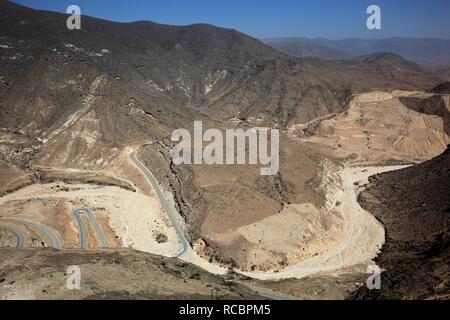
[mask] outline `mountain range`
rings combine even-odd
[[[0,0],[0,228],[0,246],[26,246],[25,252],[12,247],[0,250],[8,258],[0,264],[0,283],[31,283],[34,289],[24,293],[19,286],[0,287],[0,297],[46,297],[45,285],[57,297],[71,297],[61,289],[61,262],[86,264],[93,282],[75,297],[135,297],[154,298],[207,296],[212,286],[223,297],[287,297],[317,296],[316,284],[324,297],[349,297],[367,277],[361,266],[372,261],[383,247],[385,232],[381,223],[357,204],[357,195],[365,207],[386,224],[387,255],[403,256],[417,253],[402,248],[405,232],[415,246],[417,233],[398,229],[420,227],[425,216],[407,218],[418,226],[399,225],[385,215],[398,204],[399,211],[419,215],[421,210],[408,210],[408,200],[420,206],[421,187],[427,188],[425,208],[432,208],[433,191],[440,194],[434,198],[441,200],[447,188],[431,188],[432,183],[446,184],[448,152],[436,160],[449,141],[449,86],[445,75],[427,70],[425,60],[445,61],[445,44],[428,56],[418,42],[394,40],[385,44],[355,40],[353,44],[323,40],[291,40],[286,48],[283,41],[261,41],[237,31],[204,24],[173,26],[146,21],[119,23],[82,15],[82,30],[67,30],[65,14],[35,10]],[[174,143],[170,136],[175,129],[191,129],[195,121],[203,121],[203,127],[244,129],[266,127],[280,130],[280,170],[275,176],[261,176],[256,165],[175,165],[170,157]],[[365,179],[390,164],[415,165],[406,171],[369,179],[370,189],[359,197]],[[420,247],[419,254],[443,242],[433,238],[443,234],[443,226],[424,229],[426,244]],[[60,275],[36,281],[43,261]],[[24,276],[12,266],[25,258],[30,267]],[[441,224],[446,209],[442,205],[429,215]],[[406,43],[420,58],[412,59],[407,48],[394,52],[395,43]],[[145,273],[138,273],[142,263],[144,272],[154,273],[155,284],[145,282]],[[394,269],[398,264],[381,255],[380,264]],[[385,195],[384,180],[390,190],[400,190],[399,195]],[[354,297],[367,297],[367,293],[361,290]],[[379,212],[378,203],[390,210]],[[246,286],[230,285],[230,279]],[[400,238],[393,243],[390,232]],[[110,272],[126,276],[108,277]],[[421,260],[414,260],[413,271]],[[42,249],[51,246],[64,250]]]
[[[309,38],[299,37],[297,38],[270,38],[261,40],[265,43],[289,55],[297,57],[315,57],[332,60],[343,59],[351,59],[359,56],[385,52],[399,55],[406,59],[433,70],[448,69],[450,65],[450,39],[414,38],[409,38],[395,37],[383,39],[368,39],[352,38],[336,40],[321,38]]]

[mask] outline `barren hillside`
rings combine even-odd
[[[381,254],[376,260],[380,267],[386,270],[382,275],[383,286],[381,291],[370,291],[363,289],[354,297],[363,298],[414,299],[448,299],[450,290],[448,267],[450,255],[449,246],[450,202],[450,149],[447,149],[442,155],[416,166],[375,176],[371,178],[367,189],[360,195],[359,200],[363,207],[371,212],[385,225],[387,232],[387,242]]]
[[[4,251],[12,259],[22,259],[22,248],[55,247],[63,251],[31,251],[44,258],[66,261],[65,250],[70,250],[79,259],[96,259],[96,253],[83,255],[85,249],[104,249],[121,258],[120,248],[132,249],[190,262],[213,273],[227,273],[229,269],[263,279],[299,278],[324,273],[331,278],[342,268],[350,279],[376,256],[384,240],[384,228],[356,202],[357,185],[366,180],[369,174],[392,168],[351,169],[349,164],[417,163],[440,154],[448,145],[448,95],[439,86],[433,94],[424,92],[443,81],[397,55],[378,54],[347,61],[329,61],[313,58],[291,58],[240,32],[208,25],[170,26],[146,21],[118,23],[83,16],[82,30],[66,30],[66,15],[29,9],[4,0],[0,1],[0,245],[18,248]],[[204,128],[242,128],[267,127],[280,129],[280,170],[275,176],[261,176],[257,165],[210,166],[206,165],[174,165],[170,157],[172,131],[181,128],[192,129],[194,120],[202,120]],[[177,297],[192,294],[185,282],[169,293]],[[126,251],[125,265],[137,263],[131,251]],[[0,271],[16,276],[6,260]],[[180,272],[159,268],[159,273],[169,277]],[[109,261],[108,253],[98,253],[99,261]],[[154,262],[157,258],[139,253],[138,257]],[[138,282],[126,266],[123,272]],[[193,289],[204,292],[205,282]],[[82,295],[97,294],[100,290],[90,290]],[[141,288],[131,288],[138,298]],[[221,285],[225,295],[234,295]]]

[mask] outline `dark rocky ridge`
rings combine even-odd
[[[380,256],[376,259],[376,263],[382,268],[387,270],[382,274],[382,289],[370,291],[364,288],[355,294],[353,298],[364,299],[446,299],[450,297],[449,273],[450,253],[449,242],[450,227],[450,147],[439,157],[412,167],[371,177],[368,187],[359,197],[359,201],[364,208],[373,214],[386,226],[387,240]]]
[[[430,90],[429,91],[429,92],[439,94],[450,94],[450,81],[446,81],[446,82],[440,84],[434,88]]]

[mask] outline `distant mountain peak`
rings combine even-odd
[[[392,37],[383,39],[372,39],[352,38],[337,40],[332,40],[324,38],[316,38],[312,39],[304,38],[287,38],[265,39],[263,41],[268,44],[281,51],[292,56],[299,56],[299,52],[307,51],[313,56],[332,60],[339,59],[352,58],[382,52],[387,52],[399,55],[408,60],[425,67],[433,69],[437,69],[450,68],[450,39],[420,38]]]

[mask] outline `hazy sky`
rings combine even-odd
[[[373,38],[381,38],[394,36],[409,37],[419,37],[450,38],[450,0],[385,0],[381,1],[351,0],[126,0],[14,0],[14,2],[35,8],[64,12],[69,4],[79,4],[83,14],[115,21],[126,22],[138,20],[149,20],[163,24],[184,25],[195,23],[207,23],[223,27],[235,29],[256,37],[273,37],[294,36],[340,38],[356,37]],[[369,31],[366,26],[367,15],[366,10],[370,4],[380,5],[382,15],[382,30]]]

